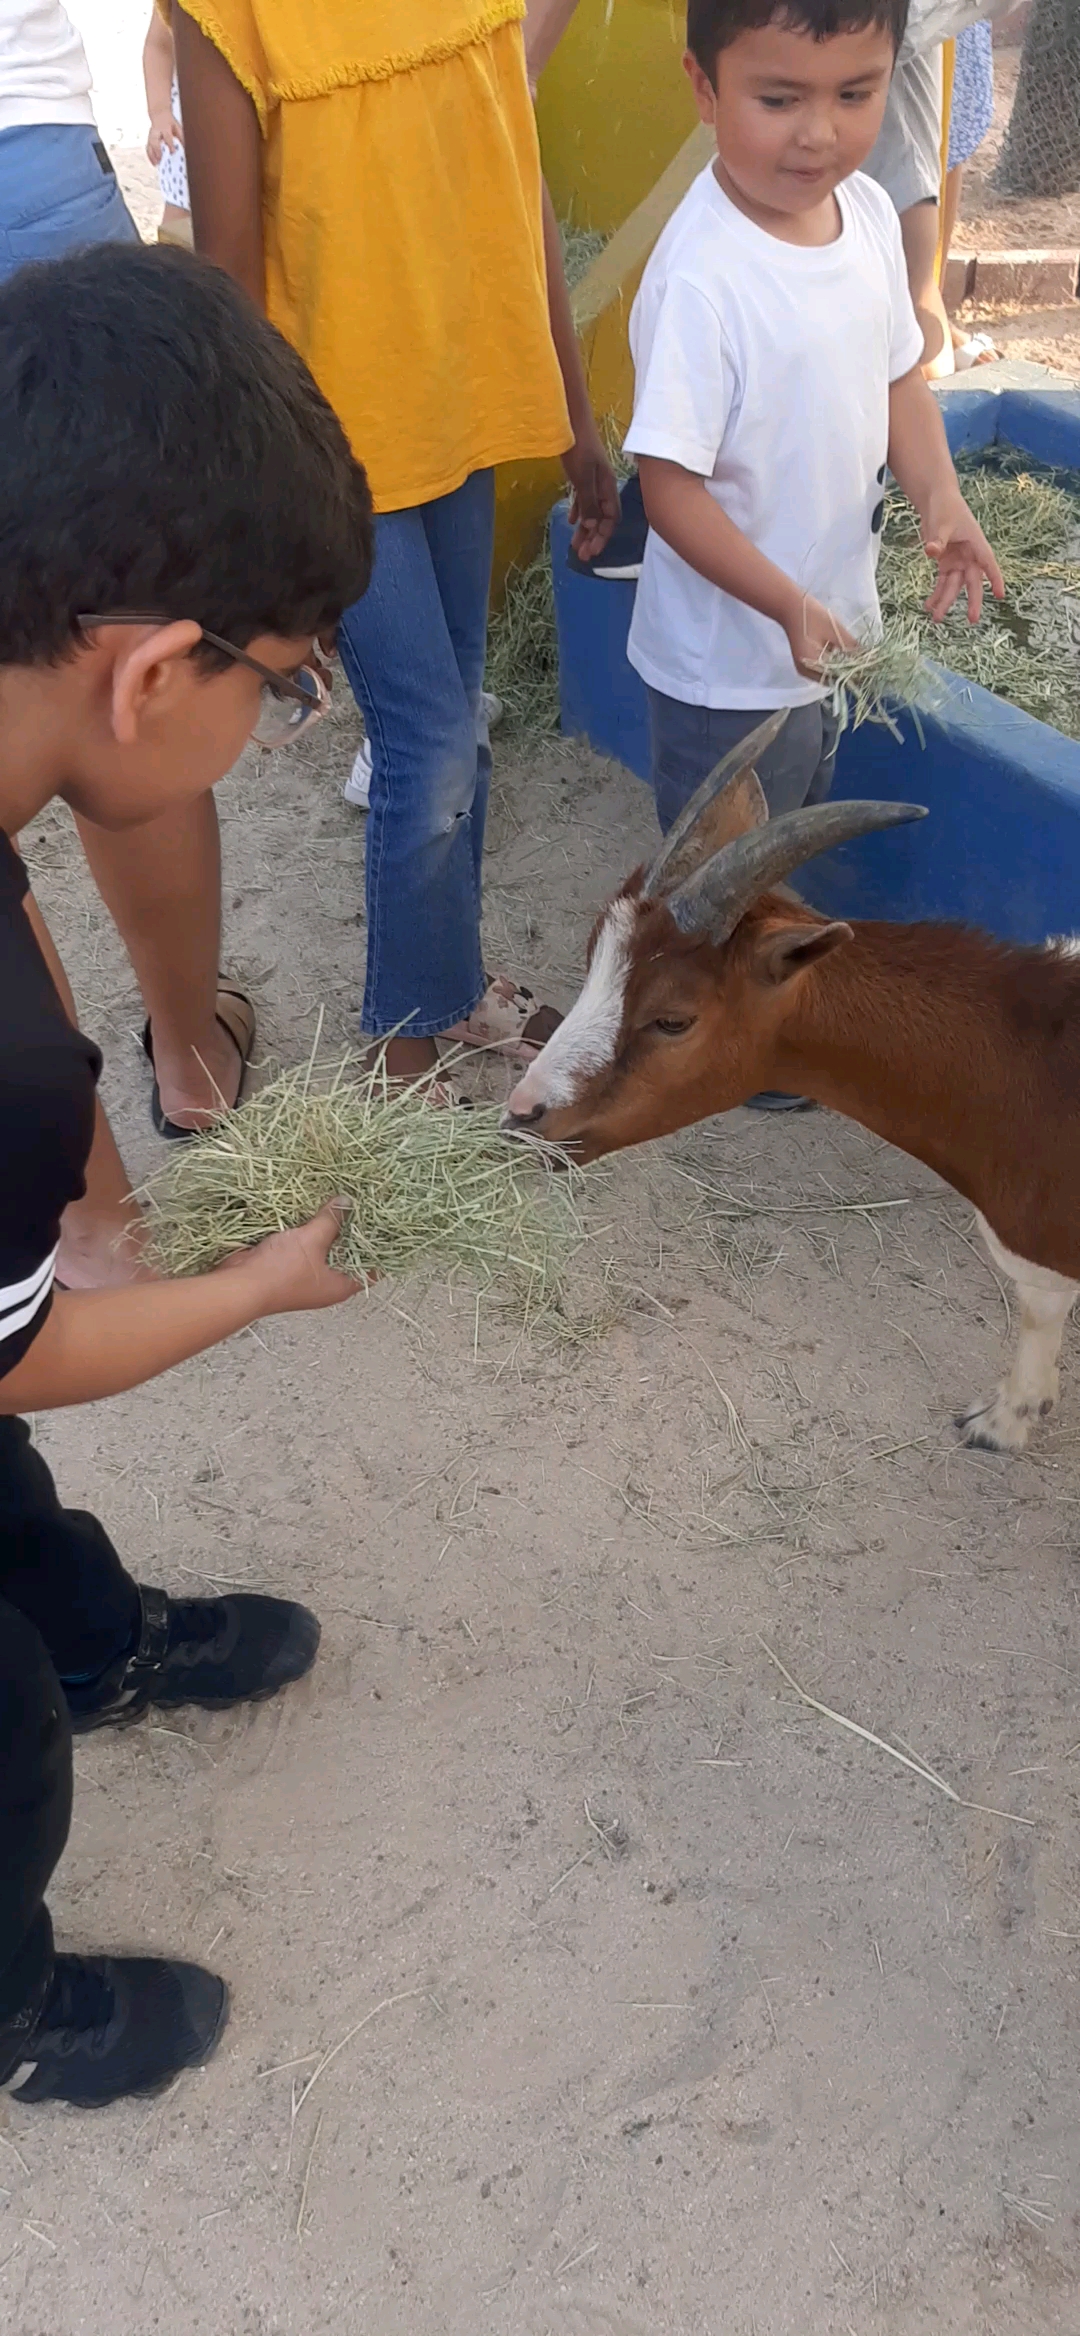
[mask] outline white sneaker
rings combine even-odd
[[[370,808],[370,792],[373,762],[370,740],[365,736],[356,754],[352,768],[343,788],[343,800],[350,805],[367,812]],[[504,710],[502,701],[492,693],[483,691],[480,702],[480,718],[489,732],[497,727],[503,716]]]
[[[370,789],[372,774],[372,752],[369,740],[365,736],[355,757],[351,771],[343,787],[343,798],[346,803],[367,812],[370,808]]]

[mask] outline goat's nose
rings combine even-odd
[[[523,1112],[514,1110],[509,1104],[502,1114],[502,1127],[507,1132],[512,1133],[535,1126],[544,1116],[545,1106],[539,1102],[530,1110]]]

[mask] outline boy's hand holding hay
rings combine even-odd
[[[497,1108],[438,1109],[425,1098],[426,1081],[402,1089],[387,1079],[381,1061],[373,1070],[347,1060],[330,1076],[315,1077],[311,1064],[283,1075],[183,1150],[145,1189],[150,1238],[161,1267],[170,1276],[199,1274],[218,1266],[229,1272],[278,1273],[286,1246],[294,1252],[295,1306],[333,1304],[343,1285],[424,1273],[451,1280],[460,1275],[480,1286],[508,1283],[530,1314],[552,1298],[577,1224],[567,1178],[557,1184],[533,1148],[517,1150],[500,1134]]]
[[[222,1259],[215,1270],[220,1273],[244,1274],[259,1285],[253,1296],[261,1314],[322,1310],[339,1304],[377,1277],[371,1271],[363,1278],[339,1270],[329,1260],[353,1204],[336,1195],[308,1222],[264,1237],[254,1248],[245,1248]]]
[[[844,654],[856,648],[856,639],[823,603],[806,594],[797,594],[789,620],[785,626],[794,663],[800,674],[815,680],[821,677],[824,660],[834,653]]]

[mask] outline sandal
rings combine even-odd
[[[483,995],[470,1015],[441,1034],[443,1039],[458,1045],[501,1053],[523,1070],[533,1061],[564,1017],[549,1006],[537,1006],[533,991],[522,985],[516,985],[508,975],[491,979]]]
[[[236,1047],[240,1063],[240,1076],[234,1103],[225,1110],[235,1108],[242,1099],[246,1074],[254,1048],[256,1033],[256,1019],[252,1001],[241,989],[227,982],[220,982],[216,1002],[216,1019]],[[206,1128],[186,1127],[168,1118],[163,1109],[157,1079],[155,1075],[151,1093],[151,1117],[157,1134],[169,1141],[187,1141],[204,1132]],[[150,1066],[155,1068],[151,1024],[147,1019],[142,1034],[142,1047]]]
[[[1001,352],[987,333],[977,332],[954,344],[954,365],[958,373],[983,364],[1000,360]]]

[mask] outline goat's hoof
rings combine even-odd
[[[961,1442],[969,1448],[1001,1453],[1015,1454],[1024,1451],[1028,1440],[1029,1420],[1027,1408],[1020,1409],[1009,1402],[999,1393],[987,1401],[974,1403],[955,1419]]]

